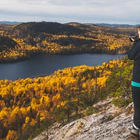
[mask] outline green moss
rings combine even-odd
[[[86,111],[86,114],[89,115],[93,114],[94,113],[98,113],[99,111],[99,109],[98,108],[93,106],[89,106]]]

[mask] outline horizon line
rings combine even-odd
[[[0,23],[9,22],[9,23],[19,23],[20,24],[20,23],[29,23],[29,22],[54,22],[54,23],[61,23],[61,24],[66,24],[66,23],[80,23],[80,24],[104,24],[104,25],[107,25],[108,24],[108,25],[130,25],[130,26],[137,26],[140,25],[140,24],[129,24],[129,23],[109,23],[109,22],[93,22],[93,23],[90,22],[76,22],[76,21],[71,21],[72,22],[44,21],[43,19],[42,21],[15,21],[14,19],[13,21],[8,21],[8,20],[0,21]],[[6,24],[6,23],[5,24]],[[8,23],[7,23],[8,24]]]

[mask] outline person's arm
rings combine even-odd
[[[135,60],[140,57],[140,43],[138,43],[140,42],[136,43],[136,46],[135,44],[133,48],[132,46],[132,48],[128,53],[128,58],[131,60]]]

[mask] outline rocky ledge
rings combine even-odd
[[[112,99],[107,99],[107,100],[100,102],[95,105],[96,107],[98,106],[101,110],[99,113],[90,115],[80,119],[74,121],[64,126],[60,126],[62,125],[58,123],[56,123],[52,126],[49,128],[48,137],[47,139],[47,132],[45,131],[37,137],[32,140],[125,140],[126,138],[129,134],[132,127],[133,113],[133,103],[129,104],[126,108],[121,108],[115,107],[112,103]]]

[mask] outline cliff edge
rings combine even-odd
[[[127,107],[123,108],[119,108],[114,106],[112,103],[112,99],[108,99],[104,101],[102,101],[93,106],[98,106],[101,110],[99,113],[90,115],[74,121],[64,126],[60,126],[62,125],[58,123],[52,124],[54,125],[49,128],[48,134],[47,136],[47,131],[42,132],[40,135],[33,139],[34,140],[81,140],[125,140],[126,138],[129,134],[132,127],[133,113],[133,103],[130,103]],[[48,139],[47,137],[48,135]]]

